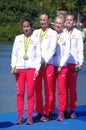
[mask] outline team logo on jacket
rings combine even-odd
[[[64,40],[64,38],[60,38],[60,42],[63,42]]]
[[[74,35],[72,35],[72,39],[75,39],[76,36]]]
[[[38,37],[38,34],[36,34],[36,37]]]
[[[32,40],[31,39],[30,44],[34,44],[34,41]]]
[[[45,39],[48,39],[49,37],[49,35],[47,35],[46,34]]]
[[[21,43],[22,41],[23,40],[18,41]]]

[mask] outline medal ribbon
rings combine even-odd
[[[40,34],[40,38],[41,44],[48,30],[47,28],[43,34],[42,32],[42,28]]]
[[[62,30],[59,34],[58,32],[58,42],[59,42],[61,35],[63,31]]]
[[[71,35],[73,30],[72,28],[69,32],[67,29],[64,29],[65,32]]]
[[[31,37],[28,38],[24,36],[24,54],[26,55],[27,54],[27,50],[29,46]]]
[[[59,42],[61,34],[62,33],[58,34],[58,42]]]

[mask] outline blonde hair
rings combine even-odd
[[[56,22],[57,19],[61,19],[63,22],[64,23],[65,22],[65,18],[64,15],[60,15],[56,17],[55,20]]]

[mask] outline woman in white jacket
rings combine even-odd
[[[77,81],[78,71],[81,70],[84,60],[84,56],[83,54],[84,50],[83,41],[82,32],[76,28],[74,26],[75,19],[73,14],[67,14],[65,24],[66,22],[66,29],[64,31],[70,35],[71,43],[70,57],[68,61],[68,78],[67,82],[68,84],[67,88],[68,94],[67,104],[67,108],[70,107],[70,116],[71,118],[75,118],[76,116],[75,112],[74,112],[76,107],[77,99],[77,91],[76,93]]]
[[[64,115],[66,109],[67,95],[66,91],[67,85],[67,71],[68,73],[67,64],[68,60],[70,56],[70,39],[69,35],[64,32],[63,33],[64,22],[64,18],[61,14],[60,16],[56,17],[54,26],[56,31],[57,31],[58,37],[56,52],[54,56],[54,65],[55,69],[54,80],[54,87],[56,90],[56,79],[58,80],[57,85],[58,83],[58,99],[59,105],[58,110],[59,108],[59,113],[57,119],[58,120],[64,120],[65,116]]]
[[[41,13],[39,18],[40,22],[41,28],[34,31],[34,36],[35,34],[36,38],[40,40],[41,49],[41,53],[42,57],[40,73],[39,73],[37,85],[36,90],[36,109],[38,113],[36,117],[35,116],[34,121],[47,121],[53,118],[55,118],[54,115],[53,99],[54,95],[53,90],[53,85],[54,71],[53,60],[53,56],[55,52],[57,40],[57,35],[56,31],[50,28],[49,26],[50,22],[50,18],[49,14],[46,13],[46,12],[42,12],[44,13]],[[42,78],[44,81],[44,92],[45,100],[43,103],[42,87],[43,83],[42,85]]]
[[[27,118],[26,124],[32,124],[33,122],[32,116],[34,111],[34,104],[35,98],[34,93],[36,82],[36,78],[38,75],[40,67],[41,60],[41,56],[40,45],[37,40],[36,40],[34,35],[32,35],[32,24],[30,20],[26,19],[23,19],[21,25],[22,25],[22,29],[24,33],[25,34],[21,34],[17,36],[16,36],[13,47],[12,52],[11,64],[12,70],[11,72],[14,74],[15,74],[16,81],[17,93],[17,104],[18,118],[16,122],[18,124],[22,124],[23,120],[24,104],[24,100],[25,86],[27,85]]]

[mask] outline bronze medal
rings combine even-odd
[[[26,55],[25,54],[23,58],[25,59],[23,60],[28,60],[28,56]]]

